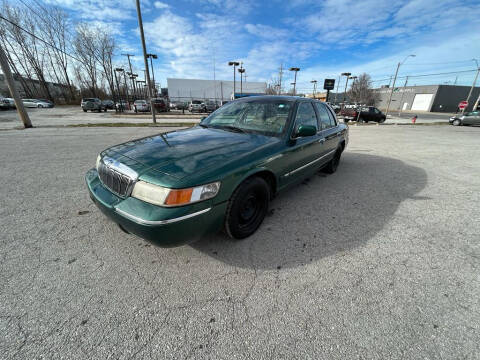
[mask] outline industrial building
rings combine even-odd
[[[182,79],[175,78],[167,78],[168,90],[168,94],[171,101],[211,100],[214,101],[227,101],[232,99],[234,85],[234,81],[218,80]],[[241,83],[239,77],[236,82],[235,89],[236,95],[247,94],[264,94],[266,90],[266,82],[256,82],[244,81]]]
[[[394,87],[390,106],[390,110],[394,111],[405,110],[431,112],[447,112],[452,113],[458,111],[458,104],[462,101],[467,99],[471,86],[444,85],[427,85],[423,86],[418,86]],[[392,88],[385,87],[373,90],[378,94],[378,100],[375,105],[380,109],[386,109],[388,104],[389,99]],[[475,102],[480,94],[480,87],[475,87],[470,98],[469,105],[466,111],[471,111]]]

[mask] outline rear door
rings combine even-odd
[[[335,118],[331,112],[327,108],[323,103],[319,102],[315,102],[315,104],[321,125],[321,136],[324,140],[323,154],[323,158],[321,162],[323,164],[327,163],[332,157],[337,147],[338,139],[338,125]]]
[[[480,112],[476,111],[468,113],[467,113],[464,118],[463,123],[467,125],[473,125],[480,124]]]

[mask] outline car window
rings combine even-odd
[[[298,107],[295,122],[295,126],[298,130],[299,125],[309,125],[314,126],[318,131],[318,125],[316,116],[312,103],[308,102],[301,102]]]
[[[319,119],[321,124],[322,129],[326,129],[336,125],[334,121],[332,123],[332,119],[331,116],[325,106],[319,102],[315,102],[316,107],[319,115]]]
[[[292,102],[286,101],[243,101],[241,102],[233,102],[223,106],[213,113],[202,122],[202,124],[209,125],[213,127],[219,127],[232,126],[246,131],[257,132],[265,135],[274,136],[278,136],[283,133],[292,107]]]

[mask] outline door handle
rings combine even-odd
[[[317,141],[322,144],[325,143],[325,138],[322,138]]]

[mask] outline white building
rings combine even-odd
[[[231,100],[233,93],[234,81],[218,80],[182,79],[173,78],[167,78],[169,99],[173,101],[210,100],[216,101]],[[238,76],[235,87],[237,95],[249,93],[260,94],[264,94],[266,90],[266,82],[243,82],[242,85]]]

